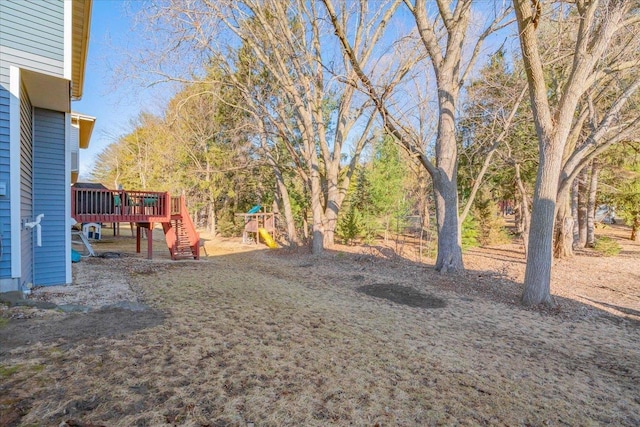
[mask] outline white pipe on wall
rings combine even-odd
[[[36,246],[40,247],[42,246],[41,227],[41,221],[44,216],[44,214],[39,214],[36,218],[36,220],[32,222],[27,222],[23,225],[27,228],[33,229],[35,226],[36,230]]]

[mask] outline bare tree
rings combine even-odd
[[[442,273],[464,270],[460,241],[460,225],[458,213],[458,189],[457,176],[458,158],[456,142],[456,117],[460,92],[473,69],[481,51],[482,44],[489,35],[508,24],[509,8],[499,9],[482,29],[471,28],[472,17],[472,0],[463,0],[455,2],[440,0],[436,2],[437,10],[431,11],[425,0],[403,1],[413,17],[417,30],[417,37],[434,74],[437,92],[437,133],[433,154],[426,151],[427,141],[421,140],[419,131],[411,120],[394,108],[391,95],[398,82],[381,87],[376,84],[372,75],[362,62],[361,58],[353,47],[355,38],[349,33],[344,7],[339,13],[332,0],[321,0],[326,8],[337,35],[356,72],[363,91],[372,99],[382,118],[387,131],[397,139],[411,154],[418,158],[433,180],[438,233],[438,246],[436,269]],[[400,1],[390,2],[384,12],[372,13],[368,2],[362,0],[358,3],[357,18],[370,20],[368,26],[381,33],[396,11]],[[414,65],[407,62],[408,66],[404,76]],[[383,9],[376,5],[376,10]]]
[[[330,38],[317,14],[317,7],[314,3],[300,0],[286,2],[274,0],[218,1],[206,0],[182,1],[156,0],[143,10],[142,20],[150,23],[148,32],[155,44],[141,55],[142,59],[134,59],[143,70],[135,73],[153,84],[169,81],[191,83],[208,66],[221,67],[225,76],[224,84],[234,85],[243,93],[244,99],[235,101],[233,107],[237,113],[259,119],[268,133],[263,137],[287,146],[299,174],[304,181],[311,200],[313,250],[315,254],[333,244],[338,213],[362,149],[369,140],[374,122],[369,106],[370,101],[345,82],[354,78],[350,63],[328,42]],[[268,75],[268,80],[259,82],[234,74],[242,61],[253,61],[255,73]],[[260,142],[260,127],[245,121],[244,133]],[[372,52],[363,36],[361,47],[370,57]],[[247,85],[263,84],[259,91]],[[176,64],[185,64],[181,70]],[[198,64],[192,70],[189,64]]]
[[[212,83],[210,78],[204,80],[210,80],[191,84],[175,95],[168,105],[165,113],[169,131],[174,144],[172,157],[182,163],[188,178],[183,179],[182,183],[188,185],[191,198],[197,200],[203,209],[206,220],[206,229],[214,234],[218,231],[216,221],[219,211],[218,201],[225,192],[231,181],[228,175],[235,172],[242,170],[251,170],[257,162],[249,160],[246,153],[250,146],[245,139],[234,137],[242,117],[236,114],[226,114],[225,104],[220,100],[234,96],[227,88],[219,83]]]
[[[538,25],[543,18],[541,4],[536,1],[514,0],[522,54],[528,81],[533,114],[539,141],[539,164],[534,195],[527,265],[525,275],[525,287],[522,300],[525,305],[552,304],[550,288],[554,223],[557,214],[558,200],[565,200],[574,178],[587,163],[610,145],[629,137],[639,119],[621,124],[615,133],[611,131],[616,127],[618,115],[634,92],[639,88],[638,80],[620,83],[624,88],[611,103],[609,109],[583,143],[572,148],[569,144],[576,140],[572,131],[576,133],[575,118],[581,115],[581,102],[588,91],[608,72],[602,61],[617,34],[637,25],[640,19],[635,2],[631,0],[578,0],[574,7],[564,3],[560,5],[563,16],[575,17],[575,38],[571,54],[572,59],[566,79],[559,89],[557,105],[552,109],[537,34]],[[637,64],[637,50],[631,57],[631,64]],[[618,62],[617,69],[625,66]],[[571,8],[570,14],[563,8]]]
[[[267,118],[279,137],[278,141],[286,145],[290,153],[295,157],[299,172],[307,186],[311,200],[312,226],[312,248],[314,253],[320,253],[324,247],[333,245],[338,214],[361,152],[371,136],[373,121],[369,117],[366,97],[358,97],[355,89],[342,81],[351,78],[350,63],[339,56],[332,56],[332,48],[326,44],[327,35],[318,18],[314,4],[302,1],[284,3],[280,1],[246,1],[239,2],[203,2],[206,8],[214,12],[216,20],[238,39],[257,65],[270,76],[270,95],[267,104],[256,98],[251,104],[258,117]],[[210,50],[221,63],[228,58],[228,51]],[[348,143],[352,144],[349,163],[343,164],[343,151]],[[332,78],[335,70],[329,70],[329,62],[337,69],[343,78]]]
[[[586,236],[586,240],[585,245],[588,247],[593,247],[595,243],[595,215],[597,207],[597,199],[598,179],[600,170],[600,166],[598,160],[594,159],[591,166],[591,173],[589,182],[587,203]]]

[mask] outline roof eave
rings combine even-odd
[[[81,99],[83,91],[85,69],[89,43],[90,25],[91,20],[92,0],[73,0],[73,12],[78,11],[78,15],[82,15],[81,31],[75,31],[76,26],[74,25],[74,30],[72,36],[74,41],[79,39],[81,47],[79,53],[72,52],[80,55],[78,62],[73,61],[73,66],[72,75],[73,79],[72,92],[72,99],[77,100]],[[75,17],[76,13],[71,14]]]
[[[79,148],[84,149],[88,149],[91,137],[93,131],[96,118],[91,116],[86,115],[75,112],[72,112],[72,121],[76,122],[79,128]]]

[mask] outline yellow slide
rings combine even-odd
[[[272,237],[267,230],[263,228],[259,228],[258,231],[260,237],[266,245],[270,248],[276,248],[278,247],[276,243]]]

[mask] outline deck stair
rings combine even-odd
[[[116,190],[72,187],[71,213],[73,218],[79,223],[118,223],[127,222],[136,225],[136,251],[140,252],[142,228],[147,230],[148,250],[148,259],[152,258],[152,245],[153,223],[162,223],[166,241],[172,260],[190,258],[199,260],[199,236],[189,215],[184,196],[178,197],[172,197],[166,192]]]
[[[199,259],[199,236],[188,213],[184,197],[171,197],[171,212],[170,221],[166,222],[162,222],[166,242],[173,260],[182,259]]]

